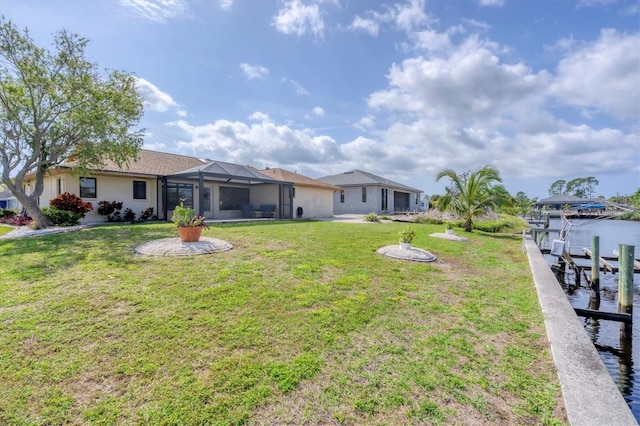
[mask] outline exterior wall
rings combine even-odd
[[[158,196],[156,178],[148,178],[112,175],[88,175],[84,177],[96,178],[97,198],[83,198],[84,201],[89,202],[93,205],[93,210],[87,214],[85,218],[80,221],[84,223],[101,222],[107,221],[105,217],[97,213],[99,201],[114,201],[123,202],[122,212],[128,207],[135,212],[138,218],[140,213],[150,207],[154,208],[154,213],[158,215],[158,207],[156,203]],[[61,191],[79,195],[80,193],[79,182],[80,176],[64,173],[44,177],[44,190],[38,201],[41,208],[49,206],[49,200],[58,196],[58,179],[61,179]],[[146,181],[146,199],[142,200],[133,199],[133,180]],[[28,191],[35,186],[35,181],[24,182]]]
[[[381,211],[381,194],[380,187],[372,186],[367,187],[367,193],[366,202],[362,202],[362,189],[361,185],[356,187],[344,187],[344,203],[341,203],[340,191],[336,191],[333,196],[334,204],[333,206],[334,214],[366,214],[374,212],[379,214]]]
[[[293,200],[293,217],[297,219],[297,208],[300,207],[303,209],[303,213],[302,218],[310,218],[331,217],[333,214],[334,191],[325,189],[294,185],[295,191],[295,196]]]
[[[417,211],[422,209],[418,195],[418,203],[416,204],[416,192],[398,191],[388,187],[387,200],[387,208],[384,212],[382,209],[382,187],[378,186],[368,186],[366,202],[362,202],[362,186],[356,187],[345,187],[344,190],[345,195],[343,204],[340,200],[340,190],[333,193],[333,208],[334,214],[364,214],[372,213],[380,214],[389,212],[402,211],[408,210],[401,206],[396,206],[394,202],[396,193],[409,194],[409,211]]]
[[[80,222],[87,223],[105,222],[107,217],[97,214],[98,205],[99,201],[114,201],[123,202],[122,212],[128,207],[136,213],[136,218],[147,208],[152,207],[155,213],[160,219],[164,219],[164,208],[162,198],[162,184],[156,177],[139,177],[102,174],[82,176],[96,179],[97,198],[83,198],[83,200],[92,204],[94,209]],[[67,173],[60,173],[45,177],[43,192],[39,199],[39,204],[41,208],[48,206],[50,200],[58,196],[58,180],[60,180],[61,192],[67,192],[80,195],[80,176]],[[261,204],[276,204],[276,218],[279,211],[279,185],[275,184],[250,185],[250,201],[257,210]],[[204,216],[210,219],[220,219],[241,218],[241,210],[220,210],[219,195],[220,182],[205,182],[204,187],[210,188],[211,198],[210,211],[205,211]],[[197,181],[178,179],[169,179],[173,183],[185,183],[193,185],[193,207],[195,211],[199,212],[199,194]],[[133,198],[133,180],[146,182],[146,200],[138,200]],[[35,181],[24,181],[27,193],[31,192],[35,185]],[[171,220],[173,210],[176,206],[167,206],[167,219]],[[248,187],[245,185],[221,184],[225,186]]]
[[[7,209],[16,210],[18,209],[18,205],[17,200],[15,197],[10,197],[8,198],[0,198],[0,208]]]

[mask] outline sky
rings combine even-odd
[[[447,180],[435,181],[438,172],[449,167],[459,173],[491,165],[499,169],[505,188],[513,195],[521,191],[531,198],[546,198],[554,181],[591,177],[598,179],[595,196],[629,195],[640,189],[640,2],[634,0],[204,0],[0,0],[0,13],[30,34],[38,45],[51,48],[52,34],[63,29],[91,40],[85,54],[102,68],[122,70],[134,74],[146,109],[139,126],[145,130],[144,148],[266,168],[279,167],[314,178],[359,169],[417,188],[429,195],[443,193]]]

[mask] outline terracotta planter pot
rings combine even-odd
[[[203,228],[198,226],[199,227],[177,227],[178,232],[180,237],[183,242],[199,242],[200,238]]]

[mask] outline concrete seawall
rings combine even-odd
[[[574,426],[594,426],[611,425],[622,426],[638,424],[606,368],[592,342],[585,331],[567,297],[531,236],[524,235],[523,248],[527,253],[544,318],[548,339],[561,386],[565,407],[570,424]]]

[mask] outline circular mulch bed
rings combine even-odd
[[[419,262],[431,262],[437,260],[436,256],[425,250],[413,247],[409,249],[402,248],[398,245],[388,245],[378,249],[377,253],[391,258]]]
[[[151,241],[136,247],[135,251],[137,254],[149,256],[183,256],[208,254],[230,250],[234,247],[226,241],[214,238],[205,237],[201,237],[199,242],[183,243],[180,238],[167,238]]]

